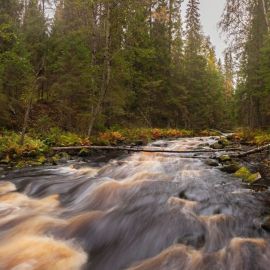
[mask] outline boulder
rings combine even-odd
[[[228,155],[222,155],[218,157],[218,159],[221,163],[225,163],[226,162],[231,161],[231,157]],[[228,163],[227,165],[229,165]]]
[[[54,155],[51,159],[52,160],[50,160],[53,165],[58,165],[61,158],[62,157],[58,154]]]
[[[209,159],[205,161],[205,164],[209,166],[215,167],[219,166],[219,165],[218,161],[211,159]]]
[[[252,173],[249,169],[245,167],[241,167],[238,171],[235,172],[235,176],[240,178],[244,181],[250,184],[252,184],[256,182],[262,178],[261,174],[259,172],[255,173]]]
[[[201,232],[195,232],[192,234],[188,234],[180,238],[176,239],[176,243],[178,244],[182,244],[184,245],[193,247],[198,249],[203,247],[205,243],[205,235]]]
[[[217,149],[216,150],[222,149],[225,147],[223,145],[218,142],[215,143],[209,146],[213,149]]]
[[[211,145],[208,143],[201,143],[203,144],[199,144],[198,147],[209,147]]]
[[[226,138],[222,138],[217,142],[220,144],[224,147],[228,146],[230,144],[228,140]]]
[[[221,171],[231,174],[235,173],[241,168],[240,164],[236,163],[231,163],[230,165],[226,165],[220,168]]]
[[[268,217],[265,217],[261,225],[262,229],[266,230],[266,231],[270,232],[270,216],[266,216]]]

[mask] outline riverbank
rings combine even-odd
[[[236,158],[228,158],[227,159],[225,155],[221,161],[223,165],[222,171],[229,173],[234,173],[237,177],[241,178],[246,182],[252,186],[256,190],[267,189],[270,185],[270,154],[269,150],[260,151],[256,153],[242,157]],[[270,132],[262,131],[254,131],[242,129],[235,132],[234,134],[227,136],[227,139],[232,145],[237,146],[241,145],[242,149],[247,151],[251,149],[265,145],[270,143]]]
[[[131,129],[109,130],[90,137],[68,132],[64,132],[56,128],[55,128],[43,134],[32,131],[26,135],[24,144],[20,146],[20,134],[10,131],[4,131],[0,132],[0,166],[3,168],[19,168],[46,165],[55,165],[71,158],[70,153],[62,152],[55,153],[52,149],[54,147],[85,146],[97,145],[98,146],[143,146],[153,141],[161,139],[173,139],[198,136],[217,136],[221,134],[217,131],[206,130],[200,131],[195,131],[180,129],[151,129],[147,128]],[[89,150],[83,149],[76,152],[76,156],[83,157],[91,154]]]
[[[24,145],[20,145],[20,134],[14,132],[4,131],[0,134],[0,171],[8,169],[64,164],[70,160],[78,160],[99,159],[106,159],[121,155],[124,151],[106,151],[83,148],[90,146],[144,146],[153,141],[164,139],[175,139],[191,137],[207,137],[216,136],[216,142],[210,146],[214,150],[218,150],[233,147],[240,147],[244,150],[248,150],[257,146],[263,145],[270,142],[270,133],[260,131],[238,130],[230,136],[223,137],[220,132],[211,130],[197,131],[178,129],[132,129],[110,130],[88,137],[68,132],[64,132],[56,128],[52,129],[48,132],[43,134],[32,132],[26,136]],[[242,158],[230,158],[226,155],[220,156],[217,153],[216,158],[221,167],[221,170],[229,174],[233,173],[255,187],[270,187],[270,162],[269,151],[264,151]],[[69,147],[74,146],[82,147],[82,149],[74,151],[52,151],[56,147]],[[208,162],[215,166],[216,162]]]

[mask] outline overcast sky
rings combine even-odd
[[[226,46],[224,41],[224,37],[220,37],[219,31],[217,27],[217,24],[220,19],[226,0],[200,0],[201,6],[200,4],[201,14],[201,21],[205,35],[209,35],[211,39],[212,44],[215,46],[216,50],[217,58],[223,58],[222,52],[223,52]],[[185,0],[184,9],[183,7],[183,12],[185,12],[185,7],[187,0]]]

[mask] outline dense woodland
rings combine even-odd
[[[45,131],[54,127],[87,135],[110,128],[123,127],[151,127],[201,129],[206,128],[229,129],[236,125],[260,128],[269,127],[270,121],[270,27],[268,12],[270,8],[270,0],[228,0],[219,26],[228,42],[228,48],[224,54],[224,59],[217,59],[209,37],[203,31],[200,20],[199,0],[188,0],[186,14],[184,18],[181,11],[184,0],[6,0],[0,2],[0,127],[19,131],[34,130]]]

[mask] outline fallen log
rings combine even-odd
[[[233,158],[239,158],[246,157],[246,156],[254,154],[259,153],[265,150],[270,150],[270,144],[268,144],[266,145],[252,149],[248,151],[241,153],[233,155],[230,156]]]
[[[84,149],[89,150],[96,150],[117,151],[123,151],[138,152],[159,153],[174,153],[178,154],[199,153],[207,153],[226,152],[241,151],[241,148],[228,148],[213,150],[214,149],[190,150],[174,150],[164,149],[147,148],[137,147],[117,146],[72,146],[68,147],[53,147],[52,150],[56,152],[57,152],[79,151]]]

